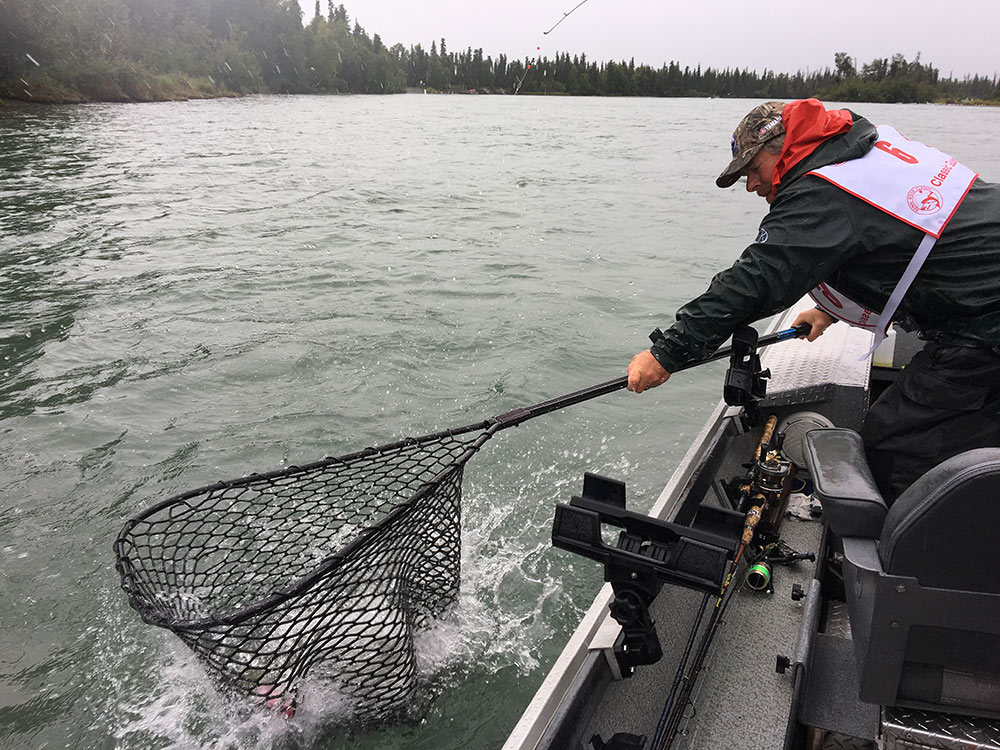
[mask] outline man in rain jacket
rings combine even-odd
[[[715,276],[706,292],[678,310],[675,323],[651,348],[636,355],[628,367],[628,388],[637,393],[665,382],[673,369],[714,352],[736,328],[782,311],[810,292],[819,304],[795,320],[811,324],[811,342],[839,317],[883,335],[890,321],[907,330],[917,330],[928,343],[870,410],[863,431],[872,471],[888,503],[924,472],[949,457],[975,447],[1000,446],[1000,185],[987,183],[953,159],[845,110],[827,110],[814,98],[789,103],[769,102],[753,109],[733,132],[733,159],[716,181],[725,188],[745,176],[747,191],[763,196],[771,206],[754,241],[731,267]]]

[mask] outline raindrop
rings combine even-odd
[[[28,53],[25,53],[27,58],[33,63],[37,66],[40,67],[40,63]]]

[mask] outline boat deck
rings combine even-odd
[[[735,592],[721,628],[722,637],[715,639],[673,748],[743,749],[753,747],[782,747],[792,694],[791,675],[776,672],[777,655],[792,656],[798,644],[805,601],[793,601],[790,594],[795,583],[808,592],[814,573],[813,563],[803,562],[790,566],[777,566],[774,572],[774,591],[771,596],[741,588]],[[861,427],[854,422],[867,392],[869,369],[864,357],[872,339],[871,335],[843,324],[831,327],[817,342],[791,342],[762,351],[762,364],[772,372],[763,411],[784,416],[807,409],[821,414],[840,426]],[[695,592],[665,588],[654,604],[654,619],[671,626],[658,628],[665,655],[658,664],[640,668],[630,680],[611,682],[584,738],[599,734],[606,739],[619,730],[653,737],[701,595]],[[659,513],[671,519],[682,513],[700,487],[715,486],[718,480],[739,476],[758,438],[759,430],[728,438],[730,443],[719,466],[706,468],[714,474],[710,483],[703,478],[689,486],[690,491],[671,498],[670,486],[659,501]],[[782,525],[782,538],[798,552],[818,552],[822,534],[822,523],[787,518]],[[724,423],[735,419],[736,409],[727,409],[717,430],[731,434],[735,428]]]
[[[653,736],[702,597],[701,593],[665,586],[651,609],[665,656],[657,664],[639,667],[632,678],[617,681],[610,649],[621,627],[609,616],[610,585],[604,586],[503,749],[577,748],[597,733],[607,740],[618,732]],[[796,652],[804,604],[789,597],[794,583],[808,590],[815,566],[803,561],[794,566],[776,566],[773,595],[737,590],[707,659],[674,747],[727,748],[780,747],[783,742],[792,692],[791,677],[775,672],[775,657]],[[865,356],[873,338],[868,332],[836,324],[815,342],[789,342],[761,351],[762,365],[772,373],[762,411],[782,418],[805,410],[821,414],[837,425],[859,429],[858,416],[864,412],[870,372]],[[689,522],[697,503],[726,504],[717,482],[741,476],[759,438],[760,428],[745,433],[738,419],[739,410],[720,403],[650,511],[651,516],[681,523]],[[783,524],[783,539],[799,552],[817,551],[822,533],[822,524],[789,518]],[[787,327],[797,311],[812,306],[806,298],[772,326],[772,331]]]
[[[794,655],[805,601],[793,602],[791,594],[794,583],[808,591],[814,564],[804,561],[788,566],[775,566],[773,595],[742,589],[735,592],[721,627],[725,635],[715,640],[700,676],[673,748],[713,748],[717,750],[781,747],[784,737],[788,708],[792,698],[791,673],[780,674],[775,671],[776,655]],[[621,731],[653,737],[702,594],[688,590],[666,587],[654,603],[654,620],[672,625],[658,628],[665,657],[656,664],[638,668],[632,678],[611,683],[583,738],[599,734],[606,740]],[[786,519],[782,527],[782,538],[799,552],[818,551],[822,529],[820,522]]]
[[[790,566],[774,566],[774,594],[735,590],[671,746],[675,750],[746,750],[750,748],[874,748],[876,743],[884,750],[1000,750],[1000,720],[928,713],[861,703],[846,607],[824,598],[820,582],[829,569],[803,561]],[[621,629],[608,612],[613,590],[605,584],[505,744],[503,750],[583,750],[597,734],[607,742],[621,732],[653,739],[704,594],[666,585],[650,607],[664,655],[658,663],[638,667],[631,678],[620,680],[612,648]],[[761,411],[784,419],[792,415],[808,426],[812,415],[821,415],[837,426],[857,429],[875,388],[894,377],[894,370],[877,371],[879,384],[871,384],[872,373],[866,353],[872,342],[871,334],[839,324],[814,343],[791,342],[762,351],[762,364],[773,373]],[[695,440],[649,514],[674,523],[690,524],[699,503],[729,504],[719,482],[742,476],[761,429],[745,430],[736,409],[720,404]],[[781,538],[798,552],[818,552],[824,542],[822,523],[786,517]],[[906,362],[920,344],[914,338],[897,339],[894,367]],[[794,459],[792,443],[809,427],[788,428],[784,453]],[[775,670],[777,655],[789,656],[793,668],[783,675]],[[771,330],[788,327],[797,310],[791,310]],[[790,597],[796,584],[809,594],[798,602]],[[742,584],[742,570],[732,585]],[[797,309],[812,305],[804,299]]]

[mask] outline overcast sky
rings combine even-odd
[[[943,76],[989,75],[1000,73],[1000,0],[843,0],[834,3],[811,0],[772,0],[756,3],[744,0],[589,0],[563,20],[580,0],[504,0],[495,3],[478,0],[343,0],[352,24],[355,18],[370,35],[378,33],[386,45],[419,43],[429,49],[431,41],[445,37],[449,51],[482,48],[485,55],[507,54],[509,58],[553,57],[556,52],[585,53],[593,61],[633,59],[657,67],[674,59],[682,65],[722,68],[735,67],[791,73],[833,67],[834,52],[843,51],[856,59],[858,67],[874,59],[900,53],[911,61],[919,51],[922,62],[934,64]],[[307,23],[315,14],[315,0],[300,0]],[[562,23],[547,35],[543,34],[561,19]],[[327,13],[327,0],[321,0],[322,13]]]

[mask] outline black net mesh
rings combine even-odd
[[[296,687],[316,664],[346,699],[355,722],[392,717],[414,702],[419,685],[413,637],[455,601],[459,588],[461,483],[464,463],[493,435],[488,422],[285,470],[223,482],[168,499],[126,523],[116,543],[117,567],[130,603],[146,622],[169,629],[190,646],[220,683],[271,707],[293,711]]]

